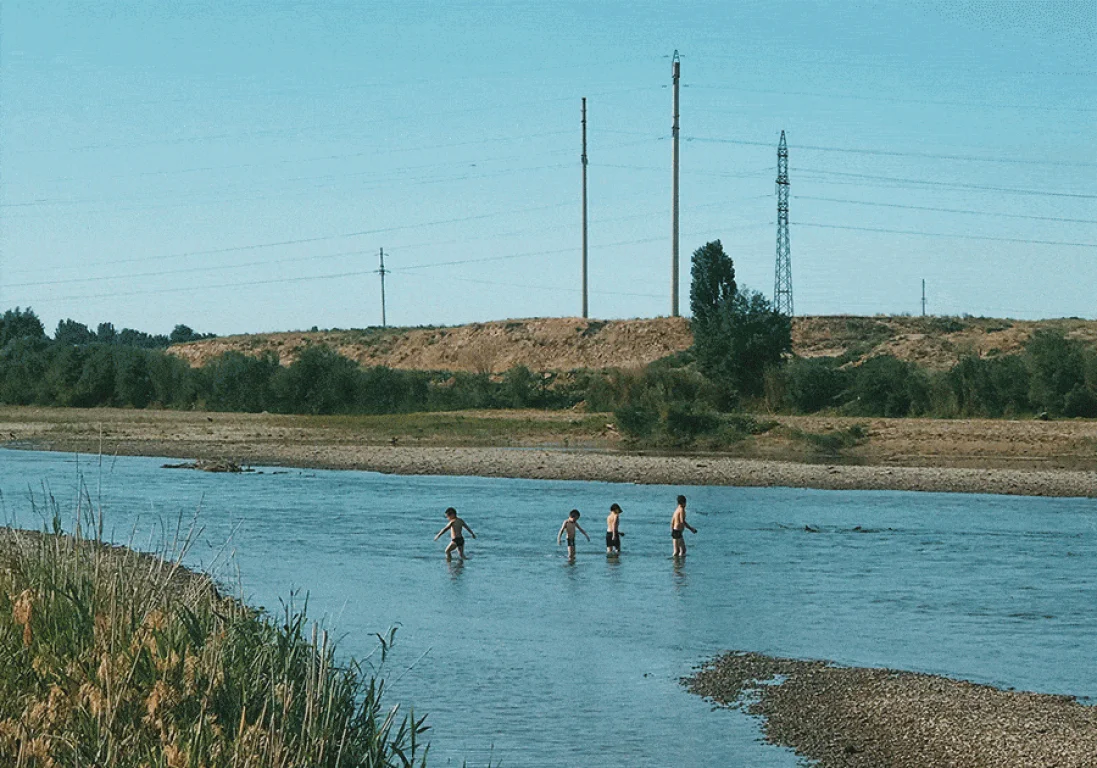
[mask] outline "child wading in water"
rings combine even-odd
[[[568,553],[569,557],[575,557],[575,550],[576,530],[583,534],[589,542],[590,538],[584,529],[580,526],[578,522],[581,513],[578,510],[574,509],[569,513],[569,516],[562,524],[558,532],[557,541],[558,547],[564,534],[567,533],[567,539]]]
[[[622,534],[619,529],[619,517],[622,511],[620,507],[617,503],[613,503],[610,508],[610,513],[607,518],[606,549],[607,555],[620,554],[620,538]]]
[[[684,538],[684,529],[687,529],[696,534],[697,530],[686,522],[686,505],[687,501],[685,496],[679,495],[677,498],[677,506],[672,516],[671,525],[671,534],[673,546],[673,556],[678,557],[685,556],[687,550]]]
[[[476,535],[468,525],[458,516],[455,508],[451,507],[446,510],[445,514],[449,521],[443,529],[434,537],[435,542],[448,530],[451,536],[451,540],[444,551],[447,561],[451,559],[452,552],[456,550],[461,560],[465,560],[463,531],[467,530],[470,535],[475,539]]]

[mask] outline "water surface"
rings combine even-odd
[[[797,766],[792,753],[760,743],[757,722],[737,712],[712,709],[677,684],[693,665],[722,650],[733,649],[937,673],[1005,687],[1097,697],[1097,511],[1092,500],[876,492],[645,486],[587,482],[393,476],[351,471],[265,470],[263,474],[223,475],[160,469],[161,459],[133,458],[98,461],[66,454],[0,451],[0,486],[6,515],[26,527],[38,527],[26,499],[44,486],[69,510],[81,478],[106,509],[113,539],[146,548],[155,531],[198,516],[202,531],[188,561],[238,581],[250,601],[273,609],[295,589],[308,594],[310,611],[337,634],[341,651],[362,657],[376,647],[375,633],[399,625],[396,648],[386,663],[392,698],[430,714],[433,765],[574,766]],[[455,505],[480,538],[468,541],[469,562],[447,564],[432,537],[445,523],[442,511]],[[699,530],[684,564],[670,558],[669,519],[678,492],[689,496],[690,521]],[[570,563],[554,536],[570,508],[578,507],[593,543],[580,538],[578,557]],[[605,515],[614,500],[622,505],[623,555],[607,561],[603,544]],[[225,543],[234,557],[226,568]]]

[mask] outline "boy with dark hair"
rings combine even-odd
[[[620,554],[620,538],[622,534],[619,530],[619,517],[622,511],[621,507],[617,503],[613,503],[610,508],[610,513],[607,519],[606,546],[607,555]]]
[[[567,542],[569,558],[575,556],[575,548],[576,530],[580,531],[590,542],[590,537],[578,522],[581,513],[576,509],[572,509],[569,516],[562,524],[558,532],[557,541],[558,547],[561,542],[561,538],[566,531],[567,535]]]
[[[677,506],[672,516],[671,525],[671,534],[673,546],[673,556],[678,557],[684,557],[687,550],[683,534],[686,528],[695,534],[698,532],[686,520],[686,505],[687,501],[685,496],[679,495],[677,498]]]
[[[463,533],[466,529],[475,540],[476,535],[468,525],[458,516],[455,508],[451,507],[444,512],[449,521],[434,538],[435,542],[448,530],[451,536],[451,540],[444,551],[447,561],[451,560],[452,551],[456,550],[461,560],[465,559],[463,548],[465,543]]]

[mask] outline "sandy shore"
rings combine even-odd
[[[1088,421],[1063,423],[911,420],[896,419],[867,422],[870,438],[858,451],[834,456],[804,453],[802,443],[787,437],[792,431],[842,429],[854,420],[783,417],[788,423],[744,447],[755,455],[661,455],[623,450],[620,443],[591,431],[591,422],[599,426],[605,419],[557,412],[499,412],[428,415],[411,427],[394,417],[301,417],[258,414],[206,414],[193,412],[0,408],[0,447],[197,459],[230,459],[244,464],[368,470],[388,473],[589,480],[672,485],[772,486],[851,490],[898,490],[1046,496],[1097,497],[1097,465],[1089,457],[1097,443],[1097,424]],[[995,450],[974,454],[972,445],[986,445],[991,437],[998,441]]]
[[[683,682],[692,692],[724,705],[738,706],[765,718],[763,729],[767,741],[795,749],[800,755],[817,760],[823,768],[990,768],[1023,767],[1092,768],[1097,764],[1097,708],[1084,706],[1069,697],[1009,691],[935,676],[882,669],[842,668],[815,661],[801,661],[735,653],[715,659]],[[776,678],[783,680],[780,684],[761,685]]]

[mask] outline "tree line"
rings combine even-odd
[[[164,337],[102,323],[95,330],[71,320],[61,321],[51,339],[32,310],[16,308],[0,315],[0,403],[24,405],[197,409],[228,411],[318,414],[351,413],[372,414],[491,408],[570,408],[582,404],[591,412],[613,412],[620,430],[631,436],[681,445],[701,436],[734,440],[757,427],[751,419],[740,416],[743,410],[809,414],[822,411],[861,416],[1001,417],[1040,414],[1069,417],[1097,417],[1097,354],[1079,341],[1052,330],[1037,331],[1020,354],[991,357],[967,356],[947,371],[936,371],[886,355],[862,361],[852,352],[839,358],[802,358],[791,355],[791,324],[762,294],[736,284],[734,265],[717,240],[693,253],[690,298],[694,347],[635,371],[620,370],[535,373],[520,365],[502,374],[364,368],[323,345],[306,346],[291,365],[282,366],[272,353],[256,356],[228,351],[197,369],[164,350],[169,344],[207,337],[181,324]]]

